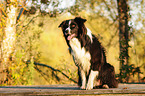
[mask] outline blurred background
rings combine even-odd
[[[99,40],[104,47],[106,51],[107,61],[108,62],[115,67],[116,77],[121,83],[145,83],[145,16],[145,0],[80,0],[1,0],[0,3],[0,68],[0,86],[13,85],[37,85],[60,84],[77,84],[77,68],[74,63],[71,56],[68,51],[68,47],[66,43],[61,30],[58,26],[63,20],[76,18],[74,16],[80,16],[88,20],[85,24],[99,39]]]

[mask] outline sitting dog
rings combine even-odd
[[[112,81],[116,81],[115,76],[114,67],[107,63],[104,49],[101,45],[97,38],[93,35],[89,29],[85,27],[84,23],[86,22],[86,19],[84,19],[80,17],[76,17],[75,19],[66,20],[62,22],[59,26],[62,29],[65,39],[70,51],[70,53],[72,56],[76,66],[78,67],[78,73],[79,77],[78,81],[78,85],[82,87],[80,88],[83,89],[89,90],[93,89],[94,85],[93,86],[94,80],[98,79],[99,86],[103,86],[101,85],[106,84],[110,87],[113,88],[113,87],[117,87],[118,83],[116,82],[115,83]]]

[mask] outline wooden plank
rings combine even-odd
[[[76,85],[50,85],[34,86],[1,86],[0,89],[0,96],[8,95],[21,96],[28,95],[26,96],[31,95],[119,95],[126,94],[127,96],[130,95],[139,95],[143,96],[143,95],[145,96],[145,84],[119,84],[119,88],[102,89],[85,90],[80,90],[80,88]]]

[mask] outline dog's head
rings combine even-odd
[[[87,33],[83,31],[86,31],[86,29],[84,25],[84,22],[87,20],[80,17],[76,17],[75,19],[66,20],[62,22],[59,26],[60,28],[61,26],[64,35],[67,40],[70,40],[75,37],[79,37],[80,34]]]

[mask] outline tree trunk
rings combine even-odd
[[[120,52],[120,57],[119,55],[120,63],[120,75],[124,75],[122,74],[126,73],[126,70],[122,70],[125,68],[125,65],[128,65],[128,61],[129,57],[128,50],[129,45],[128,42],[129,41],[128,34],[129,28],[128,23],[129,13],[128,15],[129,8],[127,2],[129,0],[117,0],[118,7],[119,21],[119,36]],[[128,78],[129,80],[128,76],[126,80],[128,83]],[[120,80],[122,83],[121,77]]]
[[[11,0],[8,2],[6,3],[9,3],[7,8],[6,11],[7,15],[6,22],[6,26],[4,30],[5,33],[4,34],[3,40],[1,46],[1,60],[2,58],[1,64],[5,74],[3,77],[3,80],[1,81],[6,81],[4,80],[8,79],[9,70],[8,70],[9,68],[7,67],[10,67],[10,62],[12,58],[12,55],[14,51],[16,36],[16,17],[17,5],[15,1],[16,0]]]

